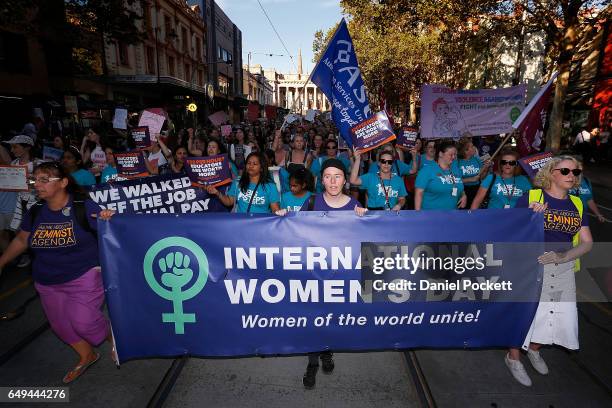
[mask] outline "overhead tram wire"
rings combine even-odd
[[[288,55],[290,59],[293,66],[293,68],[297,70],[294,60],[294,59],[291,53],[275,27],[265,9],[262,4],[260,0],[257,0],[258,3],[269,23]]]

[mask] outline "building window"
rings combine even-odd
[[[202,60],[202,56],[201,41],[199,37],[196,37],[195,41],[196,43],[196,58],[199,62],[200,61]]]
[[[118,46],[118,49],[119,63],[124,66],[129,66],[128,48],[127,44],[123,43],[124,42],[119,42],[117,46]]]
[[[164,14],[164,27],[165,37],[166,41],[170,40],[173,33],[171,18],[167,15]]]
[[[191,69],[190,64],[185,64],[184,71],[185,77],[185,81],[192,82],[191,71]]]
[[[219,91],[223,94],[228,94],[228,89],[229,83],[227,78],[225,75],[219,74],[217,79],[218,83]]]
[[[148,33],[152,31],[152,23],[151,8],[147,5],[143,5],[143,16],[145,29]]]
[[[169,56],[168,59],[168,72],[170,76],[175,76],[175,61],[174,57]]]
[[[182,42],[182,46],[183,52],[188,53],[189,53],[189,41],[187,32],[186,28],[182,27],[181,30]]]
[[[202,70],[198,70],[197,77],[197,83],[199,86],[203,86],[203,72]]]
[[[156,70],[155,61],[155,50],[153,47],[147,46],[146,49],[146,58],[147,74],[154,74]]]
[[[221,46],[217,46],[217,58],[218,60],[222,60],[223,56],[223,48],[222,50]]]
[[[229,62],[233,61],[233,58],[231,53],[227,52],[227,60],[225,60]]]

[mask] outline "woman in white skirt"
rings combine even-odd
[[[534,180],[534,184],[537,188],[522,196],[516,207],[530,207],[534,212],[544,212],[544,231],[546,251],[538,259],[539,263],[544,265],[542,292],[536,314],[523,346],[534,369],[542,375],[548,374],[548,368],[540,353],[541,346],[545,344],[556,344],[571,350],[578,349],[578,320],[576,302],[575,271],[579,269],[579,257],[592,249],[592,237],[588,224],[588,216],[579,197],[569,195],[569,190],[579,187],[581,181],[582,165],[571,156],[559,156],[554,158],[539,171]],[[529,387],[532,382],[520,360],[520,349],[511,348],[505,358],[505,362],[513,376],[518,382]]]

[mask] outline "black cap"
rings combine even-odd
[[[323,162],[321,169],[321,174],[322,176],[326,168],[332,167],[340,169],[344,174],[345,178],[347,177],[346,170],[344,163],[340,160],[336,158],[329,158]]]

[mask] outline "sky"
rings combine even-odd
[[[304,74],[308,72],[314,68],[312,46],[315,31],[319,29],[326,31],[341,19],[341,10],[338,0],[259,0],[264,8],[293,57],[293,64],[256,0],[216,0],[217,3],[242,32],[243,64],[247,65],[247,53],[251,52],[251,65],[260,64],[265,68],[276,68],[280,73],[296,72],[298,49],[301,48]],[[263,53],[285,55],[270,57]]]

